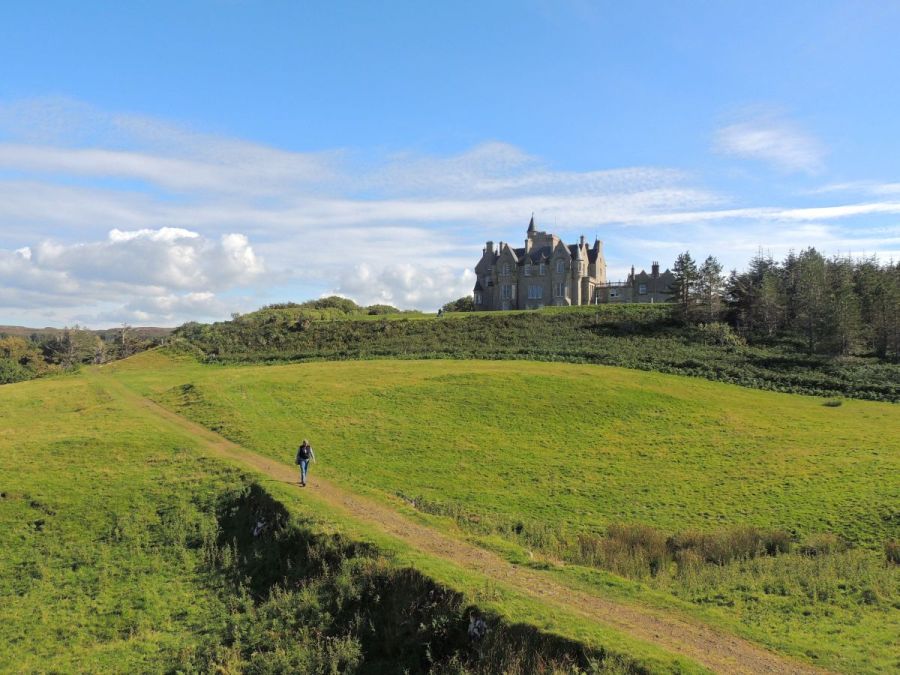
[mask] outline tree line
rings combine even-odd
[[[159,338],[147,336],[127,325],[114,330],[94,331],[75,325],[74,327],[51,331],[34,331],[26,335],[0,334],[0,384],[22,381],[45,375],[73,370],[84,364],[99,364],[129,356],[159,343]]]
[[[726,322],[742,337],[751,342],[767,344],[779,341],[790,341],[809,354],[842,355],[859,354],[894,360],[900,358],[900,264],[891,262],[882,265],[875,257],[857,258],[838,256],[827,258],[813,247],[798,253],[791,252],[781,262],[763,253],[756,254],[744,272],[733,271],[726,278],[721,264],[713,255],[698,264],[688,251],[678,255],[673,268],[672,302],[676,304],[679,317],[687,324]]]

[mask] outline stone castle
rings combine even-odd
[[[533,215],[528,227],[524,248],[514,248],[504,241],[497,248],[492,241],[487,241],[481,259],[475,267],[476,279],[474,290],[475,310],[537,309],[549,305],[559,306],[633,302],[663,302],[671,296],[670,288],[675,276],[668,270],[660,274],[658,263],[653,262],[650,275],[643,271],[636,275],[633,266],[627,281],[608,283],[602,242],[597,238],[590,247],[582,235],[578,244],[566,245],[557,235],[537,230]]]

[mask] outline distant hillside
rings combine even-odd
[[[522,359],[604,364],[702,377],[756,388],[817,395],[900,401],[900,365],[872,358],[807,355],[789,341],[770,346],[748,346],[726,324],[684,325],[676,319],[671,306],[630,304],[546,309],[538,311],[475,313],[449,313],[440,318],[433,315],[378,315],[342,314],[339,310],[295,305],[271,307],[224,322],[209,324],[186,324],[175,331],[177,342],[209,363],[239,363],[388,358]]]
[[[0,325],[0,335],[6,335],[20,337],[29,337],[33,335],[44,336],[55,336],[64,333],[66,329],[49,327],[39,328],[33,328],[20,326]],[[142,339],[150,339],[168,336],[173,332],[175,328],[165,327],[128,327],[129,332]],[[121,328],[95,329],[84,329],[96,334],[105,340],[117,336],[121,333]]]

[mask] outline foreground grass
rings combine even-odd
[[[583,671],[610,673],[700,671],[692,664],[607,629],[543,605],[320,509],[315,514],[294,487],[273,483],[255,493],[268,510],[244,509],[249,477],[237,467],[207,458],[190,436],[121,400],[93,378],[70,376],[4,387],[0,393],[0,633],[0,672],[390,672],[401,661],[414,673],[432,669],[452,673]],[[487,610],[492,636],[475,650],[466,641],[467,612]],[[254,525],[275,510],[283,514],[277,525],[255,534]]]
[[[130,414],[107,395],[75,376],[4,386],[0,398],[0,547],[0,669],[9,672],[162,672],[184,651],[221,626],[221,602],[205,583],[206,574],[196,549],[186,544],[200,541],[216,524],[207,516],[221,491],[238,483],[237,473],[199,456],[183,436],[159,431],[140,416]]]
[[[785,529],[797,543],[831,532],[855,550],[813,558],[791,555],[735,561],[725,565],[667,566],[651,576],[639,568],[617,570],[639,581],[640,586],[621,585],[617,592],[658,604],[666,597],[694,608],[699,616],[769,645],[845,670],[877,672],[895,667],[900,575],[884,561],[881,546],[899,533],[895,508],[900,499],[900,422],[892,405],[848,401],[839,407],[823,406],[821,399],[767,393],[685,378],[615,369],[557,364],[461,362],[395,362],[323,363],[273,367],[210,368],[185,360],[174,362],[157,352],[119,367],[119,377],[177,410],[264,454],[289,462],[299,436],[310,436],[321,460],[313,469],[350,488],[377,493],[481,538],[499,537],[515,556],[526,551],[571,559],[580,536],[600,536],[611,522],[641,522],[671,533],[745,525]],[[573,566],[562,572],[577,582],[605,586],[588,567]]]

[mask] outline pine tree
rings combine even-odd
[[[807,350],[810,354],[816,352],[827,331],[828,307],[828,293],[825,258],[812,247],[801,253],[796,260],[796,269],[792,271],[792,280],[794,284],[794,329],[802,335],[807,345]]]
[[[671,286],[672,300],[677,303],[680,317],[685,321],[689,321],[694,318],[697,294],[698,272],[696,264],[688,251],[678,255],[673,267],[674,280]]]
[[[826,333],[829,351],[838,354],[849,354],[857,343],[861,333],[860,306],[854,283],[854,263],[852,259],[834,257],[827,262],[826,269],[829,293],[828,301]]]
[[[723,265],[713,256],[708,256],[698,271],[697,288],[700,304],[700,314],[707,323],[718,322],[722,314],[723,298],[725,285],[725,280],[722,274]]]

